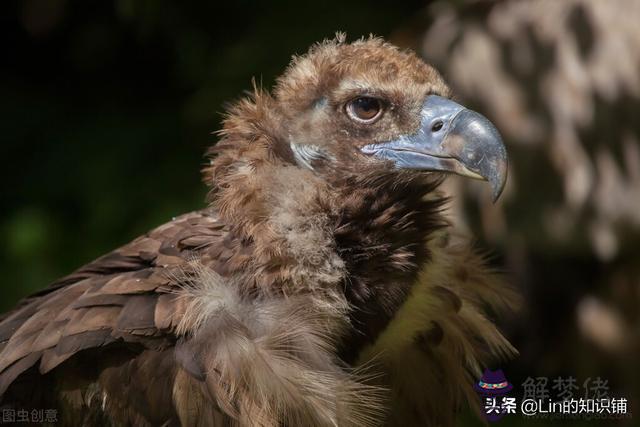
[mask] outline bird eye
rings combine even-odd
[[[368,124],[376,121],[381,115],[383,109],[382,107],[382,103],[379,99],[371,97],[359,97],[350,101],[346,106],[346,111],[349,117],[355,121]]]

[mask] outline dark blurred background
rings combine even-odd
[[[492,205],[485,186],[450,178],[446,188],[457,195],[450,209],[454,220],[478,240],[478,246],[494,251],[494,262],[524,294],[525,306],[518,316],[503,326],[522,353],[520,358],[503,366],[509,379],[518,386],[528,377],[548,377],[550,391],[555,377],[574,377],[580,388],[597,377],[608,380],[609,394],[629,398],[632,410],[640,396],[640,371],[636,368],[640,353],[640,58],[640,2],[633,0],[418,1],[400,2],[331,1],[307,3],[121,0],[98,2],[51,0],[6,1],[0,20],[0,34],[5,46],[0,57],[0,156],[1,166],[0,244],[0,310],[8,309],[20,298],[174,216],[203,206],[205,191],[199,175],[204,150],[214,142],[224,106],[250,88],[252,76],[269,88],[294,53],[304,53],[310,44],[344,30],[350,40],[373,33],[420,54],[442,72],[455,91],[457,99],[486,114],[504,134],[511,158],[510,182],[499,204]],[[522,417],[510,417],[504,424],[522,423]],[[584,425],[602,425],[604,421],[592,420]],[[547,425],[544,419],[526,424]],[[631,426],[633,418],[619,422]]]

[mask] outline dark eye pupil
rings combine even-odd
[[[356,108],[360,109],[361,111],[368,112],[377,111],[377,100],[376,100],[372,98],[360,98],[356,100]]]

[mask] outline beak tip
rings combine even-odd
[[[498,200],[502,192],[502,189],[498,189],[494,188],[493,191],[492,200],[493,204],[497,203]]]
[[[489,180],[489,182],[492,188],[493,203],[496,203],[498,199],[502,193],[506,184],[507,179],[508,171],[506,160],[506,155],[504,158],[504,162],[494,173]]]
[[[503,191],[507,177],[507,165],[508,159],[506,149],[499,132],[491,122],[484,116],[472,110],[464,110],[455,117],[452,123],[450,132],[446,140],[449,148],[454,154],[459,151],[457,158],[469,169],[479,174],[491,185],[494,204]]]

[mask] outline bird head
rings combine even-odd
[[[414,266],[421,258],[418,247],[442,224],[438,211],[443,199],[435,190],[443,174],[452,173],[489,181],[495,199],[501,194],[507,176],[507,156],[500,135],[487,119],[450,99],[451,92],[437,71],[409,51],[403,51],[379,38],[370,38],[348,43],[339,37],[314,45],[305,55],[294,58],[271,92],[255,86],[254,91],[229,107],[218,142],[210,149],[211,163],[204,168],[204,181],[211,186],[210,199],[222,216],[254,241],[265,239],[285,217],[292,218],[292,209],[298,209],[296,218],[310,218],[316,213],[338,216],[337,224],[354,223],[356,217],[378,225],[380,248],[392,239],[398,250],[398,271],[405,269],[409,259]],[[294,226],[287,224],[277,234],[283,236]],[[276,245],[264,243],[269,252]]]
[[[378,38],[365,39],[349,44],[339,39],[315,45],[306,56],[296,58],[278,81],[274,94],[280,117],[281,140],[290,149],[297,165],[329,178],[338,176],[346,172],[357,173],[372,167],[385,167],[391,169],[455,174],[488,181],[492,187],[494,200],[500,195],[506,181],[507,169],[506,150],[496,129],[485,117],[451,100],[449,88],[436,70],[418,58],[414,53],[402,51]]]

